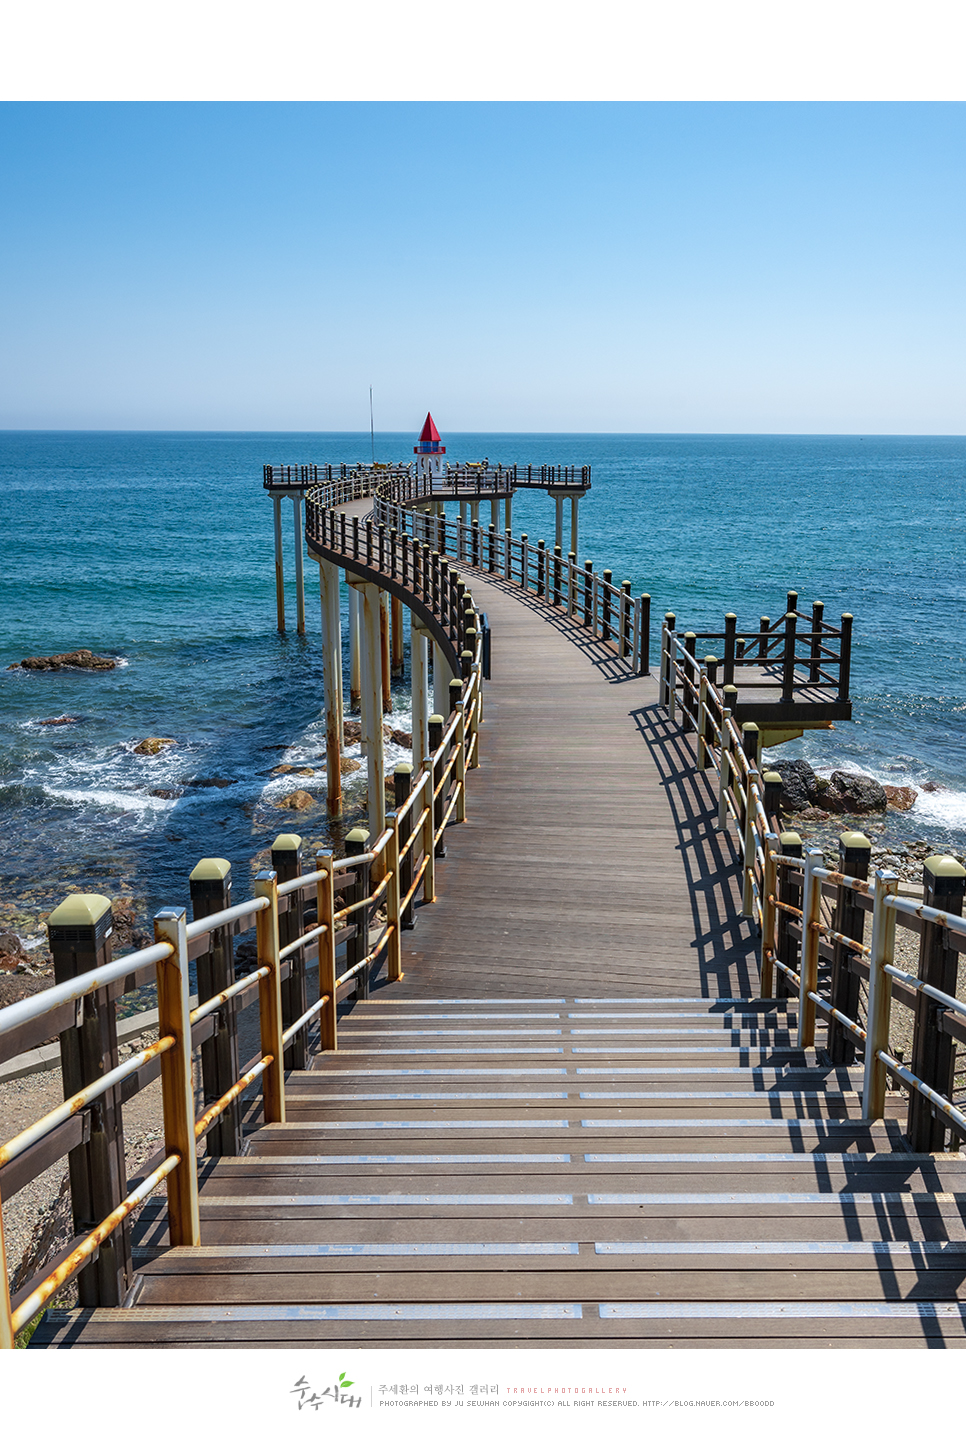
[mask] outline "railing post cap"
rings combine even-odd
[[[201,859],[189,874],[189,883],[212,882],[223,882],[231,879],[231,864],[228,860],[217,857]]]
[[[718,661],[717,657],[713,655],[709,655],[704,657],[704,663],[707,665],[717,665]]]
[[[753,721],[745,721],[743,724],[743,731],[746,733],[759,733],[759,727],[757,723]]]
[[[277,881],[277,872],[273,869],[263,869],[256,874],[254,882]]]
[[[794,847],[803,845],[801,837],[797,832],[791,831],[783,831],[779,836],[782,847]]]
[[[844,621],[848,620],[850,623],[853,619],[853,614],[849,612],[846,612],[841,614],[841,620]]]
[[[367,842],[369,838],[369,829],[360,826],[350,830],[346,836],[346,843],[352,843],[354,844]]]
[[[461,679],[455,677],[450,679],[448,684],[450,688],[458,688],[462,690],[463,683]]]
[[[932,855],[924,861],[924,870],[929,872],[935,879],[961,879],[966,878],[966,868],[951,855]]]
[[[780,773],[773,770],[769,770],[764,773],[763,778],[764,783],[781,785],[783,781]]]
[[[859,831],[850,831],[841,833],[839,840],[840,847],[844,850],[860,850],[871,849],[872,845],[868,837]]]
[[[99,894],[74,893],[69,895],[53,910],[48,919],[48,925],[55,927],[93,927],[97,930],[101,929],[103,920],[111,915],[112,907],[111,899]]]
[[[414,770],[413,763],[404,761],[396,764],[393,769],[394,774],[411,775]],[[458,684],[462,687],[462,681]]]
[[[722,689],[723,693],[727,696],[731,695],[737,697],[738,689],[734,684],[725,684]]]
[[[271,847],[272,852],[286,852],[290,853],[297,852],[301,847],[303,841],[301,836],[297,834],[284,833],[278,835],[274,841]]]
[[[696,641],[697,639],[696,633],[692,631],[686,631],[684,635],[685,642],[689,640]]]
[[[428,723],[432,725],[443,725],[445,722],[445,718],[440,714],[433,713],[428,718]],[[462,686],[462,682],[458,685]]]
[[[727,612],[725,615],[725,621],[737,621],[736,613],[732,612]]]

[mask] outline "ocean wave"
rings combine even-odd
[[[55,799],[140,814],[147,812],[162,813],[170,809],[177,800],[168,800],[156,798],[147,793],[134,793],[118,789],[102,788],[88,788],[77,785],[57,785],[46,783],[43,788],[47,795]]]

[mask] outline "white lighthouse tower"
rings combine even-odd
[[[423,477],[424,483],[431,489],[435,483],[443,484],[445,476],[445,464],[443,457],[447,452],[431,415],[428,412],[417,445],[413,448],[417,459],[417,468]]]

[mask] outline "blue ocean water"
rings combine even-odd
[[[314,568],[308,562],[309,635],[276,632],[271,512],[260,482],[262,464],[367,460],[369,435],[0,432],[3,561],[0,663],[84,646],[123,660],[115,672],[39,674],[0,670],[0,911],[28,904],[43,912],[74,886],[133,896],[141,906],[185,902],[187,871],[205,854],[229,857],[240,889],[278,831],[292,820],[276,801],[294,788],[313,790],[312,774],[270,772],[282,762],[316,770],[320,804],[297,824],[310,845],[333,841],[324,812],[324,720]],[[654,621],[671,609],[683,628],[718,629],[728,609],[749,625],[781,613],[788,588],[824,601],[828,618],[854,612],[853,722],[790,747],[821,767],[852,766],[894,783],[940,782],[895,829],[902,838],[966,847],[966,534],[963,530],[966,438],[465,434],[446,436],[450,459],[591,464],[594,486],[582,506],[579,554],[652,595]],[[554,506],[542,491],[517,494],[513,530],[553,539]],[[376,458],[410,460],[413,436],[377,434]],[[146,735],[175,738],[175,746],[155,758],[136,756],[132,747]],[[408,692],[403,679],[394,685],[394,724],[407,724]],[[294,607],[292,524],[285,518],[290,607]],[[350,812],[359,815],[364,776],[349,778]]]

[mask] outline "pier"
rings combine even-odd
[[[777,776],[762,766],[764,749],[850,717],[851,616],[834,623],[791,591],[775,619],[652,623],[650,597],[577,556],[564,550],[562,502],[592,488],[581,467],[447,469],[267,465],[264,484],[276,514],[288,493],[319,571],[330,812],[340,812],[339,754],[344,738],[340,582],[349,584],[352,651],[368,770],[368,827],[351,830],[343,857],[306,860],[298,833],[281,835],[250,899],[233,904],[229,863],[203,859],[188,880],[191,907],[158,910],[154,944],[112,961],[109,900],[73,895],[50,918],[57,986],[0,1013],[0,1061],[59,1034],[66,1101],[0,1150],[0,1199],[68,1153],[75,1219],[74,1243],[0,1309],[0,1348],[46,1308],[29,1349],[145,1347],[966,1347],[966,1161],[958,1150],[966,1119],[953,1094],[957,1047],[966,1044],[966,1006],[955,998],[958,955],[966,950],[962,864],[940,857],[927,861],[922,902],[902,897],[894,874],[870,872],[870,841],[844,834],[836,866],[782,827]],[[402,607],[412,622],[413,763],[386,785],[381,724],[389,661],[399,656]],[[145,1167],[124,1167],[122,1104],[160,1074],[164,1092],[165,1148]],[[114,1003],[123,991],[158,981],[158,1041],[121,1063]],[[554,543],[512,535],[512,493],[541,488],[555,501]],[[916,1016],[914,1055],[906,1065],[889,1050],[893,1003]],[[920,935],[918,975],[892,964],[897,923]],[[257,1049],[243,1063],[237,1023],[246,1006],[258,1006]],[[256,967],[236,976],[232,938],[255,929]],[[49,1308],[57,1290],[79,1275],[78,1307]],[[299,566],[297,625],[307,631],[303,566]]]

